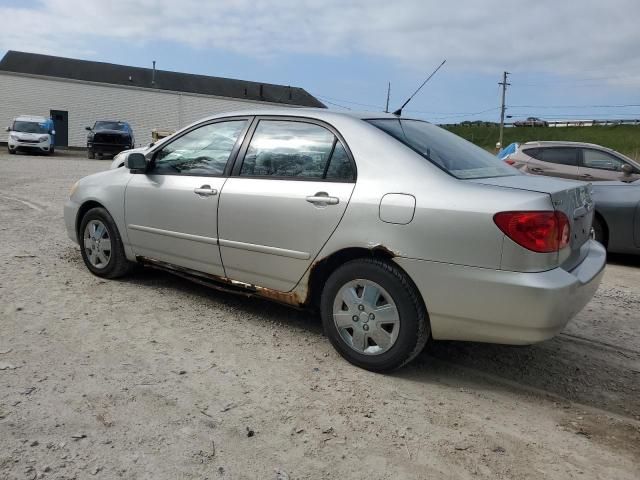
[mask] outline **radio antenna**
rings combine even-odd
[[[424,86],[438,71],[446,62],[446,58],[428,77],[418,88],[405,102],[400,108],[392,113],[397,116],[401,116],[403,109]]]

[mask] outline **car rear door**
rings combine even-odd
[[[219,229],[221,254],[227,278],[281,291],[292,290],[338,225],[345,211],[355,185],[355,165],[346,145],[337,132],[330,126],[311,120],[297,118],[263,117],[256,120],[238,157],[233,174],[225,183],[219,205]]]
[[[601,150],[589,148],[582,148],[582,161],[579,170],[579,179],[587,181],[611,180],[634,181],[640,178],[640,172],[636,171],[630,175],[626,175],[622,170],[623,165],[629,164],[622,159],[607,152]]]
[[[230,168],[229,160],[235,156],[250,122],[250,118],[236,118],[216,121],[195,127],[170,142],[166,143],[152,154],[150,171],[146,174],[134,174],[125,191],[125,215],[128,237],[135,254],[179,266],[218,276],[224,276],[218,243],[217,214],[219,197]]]
[[[579,159],[580,149],[572,147],[540,147],[523,151],[531,157],[523,171],[527,173],[538,175],[552,176],[556,177],[574,179],[578,178]]]

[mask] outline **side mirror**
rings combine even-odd
[[[626,175],[631,175],[633,172],[634,174],[634,169],[631,165],[627,164],[623,164],[621,168],[621,169],[625,176]]]
[[[10,132],[11,131],[11,127],[6,127],[6,132]]]
[[[125,165],[132,173],[137,174],[142,173],[146,173],[148,163],[147,162],[146,158],[143,154],[134,152],[128,155],[125,161]]]
[[[86,125],[85,130],[90,131],[92,130],[92,128],[88,126],[87,127]]]

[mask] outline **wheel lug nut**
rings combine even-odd
[[[375,315],[372,313],[370,313],[368,318],[370,319],[368,320],[373,320],[375,319]]]
[[[354,315],[352,318],[353,321],[356,322],[360,319],[359,318],[357,315]]]
[[[358,310],[363,311],[364,309],[364,305],[360,304],[359,306],[358,304]]]
[[[363,324],[363,330],[367,331],[369,330],[369,326],[367,324]]]

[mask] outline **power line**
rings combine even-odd
[[[331,105],[339,107],[347,110],[351,110],[352,109],[346,106],[336,103],[332,102],[321,97],[317,95],[316,95],[317,97],[322,98],[323,101]]]
[[[355,105],[375,108],[379,110],[383,110],[382,106],[364,103],[356,102],[349,100],[337,98],[329,96],[312,93],[315,96],[322,99],[327,99],[333,101],[350,104]]]
[[[559,105],[555,106],[549,105],[509,105],[509,108],[536,108],[549,109],[572,108],[619,108],[636,107],[640,107],[640,104],[619,104],[615,105],[613,104],[611,105]]]

